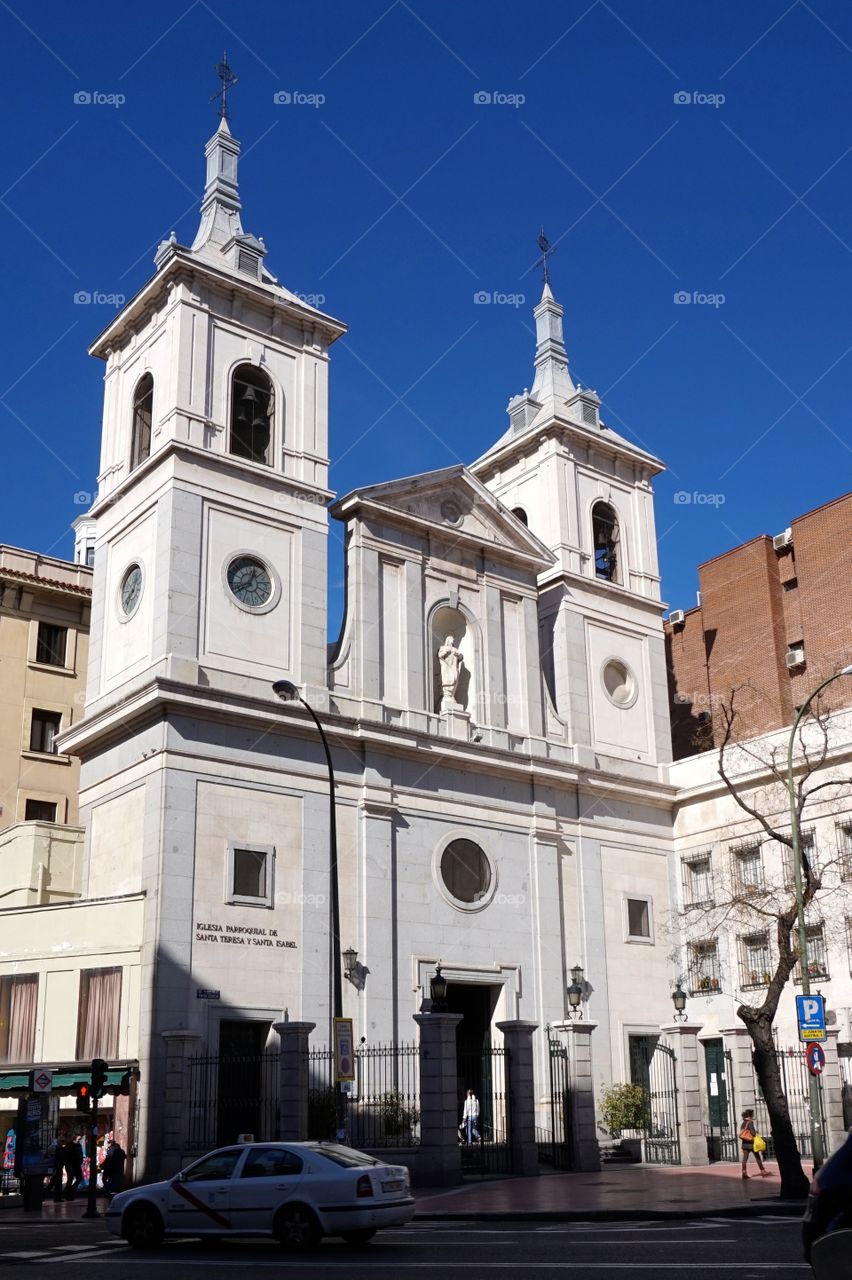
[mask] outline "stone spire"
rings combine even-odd
[[[535,376],[530,396],[543,405],[550,401],[566,401],[575,394],[576,388],[568,372],[568,359],[563,336],[563,321],[564,309],[554,298],[549,282],[545,282],[541,300],[534,312],[537,342],[535,358]]]
[[[568,359],[563,336],[563,308],[555,299],[548,280],[545,280],[541,300],[534,310],[536,333],[535,373],[532,388],[515,397],[508,403],[511,435],[525,430],[534,422],[565,414],[567,402],[577,396],[577,390],[568,371]]]
[[[205,189],[201,209],[201,222],[191,249],[194,253],[209,245],[215,245],[220,249],[229,242],[244,235],[240,217],[241,204],[238,189],[237,170],[240,144],[232,135],[226,118],[222,117],[216,131],[206,145],[205,154],[207,164]]]
[[[240,143],[233,137],[226,117],[222,116],[215,132],[206,144],[206,182],[202,202],[199,228],[189,251],[199,258],[240,275],[265,283],[278,283],[264,267],[263,260],[267,252],[263,240],[243,231],[240,214],[241,208],[237,174]],[[159,269],[173,252],[181,249],[173,232],[170,239],[160,244],[154,261]]]

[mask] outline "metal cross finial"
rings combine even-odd
[[[238,82],[238,78],[234,74],[227,60],[227,54],[225,51],[222,61],[216,65],[216,73],[222,84],[220,91],[210,97],[210,101],[220,101],[220,119],[229,120],[227,98],[228,89],[233,87]]]
[[[534,264],[537,266],[541,265],[543,269],[543,282],[546,284],[550,283],[548,259],[555,251],[555,247],[553,247],[545,234],[542,225],[537,240],[537,244],[540,250],[542,257]]]

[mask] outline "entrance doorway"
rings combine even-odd
[[[705,1066],[707,1081],[708,1118],[710,1128],[720,1130],[728,1127],[728,1100],[727,1079],[723,1040],[719,1039],[704,1041]]]
[[[487,984],[448,982],[447,1007],[450,1012],[464,1015],[457,1031],[458,1115],[460,1122],[467,1089],[473,1089],[480,1104],[480,1134],[484,1137],[492,1135],[501,1127],[500,1105],[495,1100],[495,1094],[503,1095],[502,1082],[495,1079],[495,1055],[492,1044],[491,1023],[501,988]]]
[[[219,1045],[217,1107],[217,1141],[220,1146],[235,1142],[240,1134],[250,1133],[259,1138],[267,1136],[261,1133],[261,1121],[263,1097],[263,1052],[268,1032],[268,1023],[248,1020],[223,1020],[219,1025]]]

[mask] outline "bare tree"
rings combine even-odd
[[[786,743],[773,745],[764,738],[740,738],[741,708],[749,686],[739,686],[715,711],[719,774],[731,798],[783,855],[767,868],[759,855],[757,879],[752,869],[745,873],[744,849],[733,855],[715,889],[711,906],[703,905],[701,925],[706,938],[728,931],[738,937],[749,933],[768,940],[760,973],[750,975],[749,987],[762,989],[762,1002],[741,1003],[736,1011],[751,1037],[753,1062],[768,1111],[783,1196],[801,1197],[808,1186],[792,1125],[772,1030],[782,994],[800,960],[797,932],[797,907],[793,878],[793,842],[790,827],[785,752]],[[797,735],[798,772],[794,791],[799,830],[807,804],[817,796],[827,801],[852,784],[852,778],[838,776],[831,766],[828,714],[815,702],[812,711],[802,720]],[[822,897],[842,892],[836,859],[816,859],[815,844],[803,839],[800,851],[804,907],[816,910]],[[758,776],[750,788],[735,779],[747,771]],[[690,907],[686,907],[685,924],[690,929]],[[803,964],[814,963],[808,955],[800,959]]]

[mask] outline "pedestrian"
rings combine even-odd
[[[124,1150],[116,1139],[112,1139],[109,1143],[101,1167],[103,1186],[106,1193],[111,1197],[122,1190],[123,1182],[123,1174],[126,1157]]]
[[[481,1138],[478,1129],[478,1125],[480,1110],[479,1103],[473,1089],[469,1087],[464,1101],[462,1119],[462,1127],[467,1144],[471,1144],[475,1140],[481,1142]]]
[[[757,1134],[754,1118],[754,1111],[750,1109],[745,1109],[742,1114],[740,1133],[742,1156],[742,1178],[749,1178],[746,1166],[750,1155],[754,1156],[761,1176],[770,1176],[768,1172],[764,1167],[760,1154],[756,1151],[754,1145]]]
[[[79,1135],[63,1148],[64,1158],[63,1162],[67,1177],[66,1195],[68,1199],[72,1199],[76,1190],[83,1178],[83,1164],[84,1154]]]
[[[65,1167],[64,1154],[64,1140],[58,1130],[48,1149],[48,1159],[51,1170],[51,1176],[45,1190],[48,1194],[52,1193],[54,1201],[62,1200],[63,1178]]]

